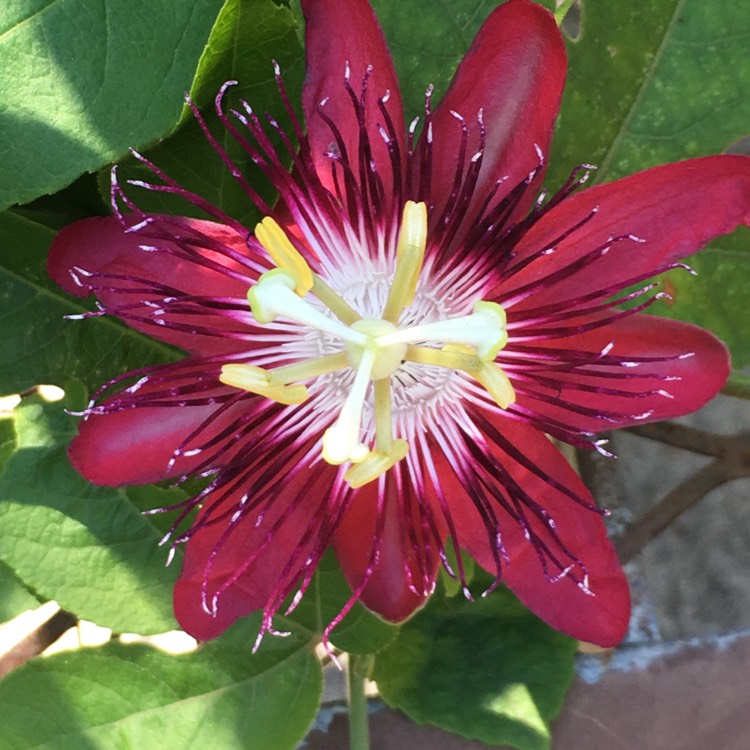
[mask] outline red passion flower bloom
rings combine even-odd
[[[465,584],[462,560],[450,567],[446,547],[466,551],[551,626],[583,640],[611,646],[623,637],[629,617],[629,589],[593,498],[550,439],[604,451],[596,432],[691,413],[718,392],[728,375],[728,351],[713,335],[694,326],[641,314],[659,295],[647,280],[750,218],[750,158],[715,156],[661,167],[582,191],[590,168],[580,166],[557,194],[538,198],[566,69],[565,46],[551,14],[530,0],[508,0],[486,20],[440,103],[406,126],[394,67],[376,19],[366,0],[301,0],[306,20],[307,73],[302,98],[305,128],[296,120],[277,69],[281,102],[292,122],[290,133],[243,101],[234,109],[225,105],[226,83],[215,104],[224,128],[279,191],[278,205],[266,204],[193,110],[220,157],[266,219],[249,229],[179,185],[139,154],[158,179],[138,187],[181,195],[213,219],[199,220],[142,212],[113,177],[114,217],[83,220],[61,231],[52,247],[49,272],[71,294],[98,297],[99,310],[189,354],[178,363],[140,370],[109,383],[88,407],[69,452],[73,465],[93,483],[116,486],[205,476],[206,490],[177,507],[179,521],[198,508],[192,527],[171,541],[186,545],[183,569],[175,590],[175,613],[184,629],[199,639],[212,639],[249,612],[263,610],[262,632],[271,632],[274,612],[303,595],[325,550],[332,545],[353,595],[334,625],[357,599],[391,622],[406,619],[431,596],[440,564]]]

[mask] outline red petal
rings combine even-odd
[[[554,583],[545,578],[539,558],[514,519],[497,504],[492,503],[511,562],[504,568],[503,581],[529,609],[554,628],[581,640],[605,646],[615,646],[624,636],[629,621],[630,605],[628,585],[601,518],[597,513],[581,506],[520,463],[499,446],[488,441],[492,456],[532,500],[548,511],[555,522],[558,536],[589,571],[589,587],[595,596],[587,595],[567,576]],[[525,425],[500,417],[497,421],[497,428],[508,442],[519,449],[530,463],[586,501],[594,502],[581,480],[545,435]],[[496,570],[486,526],[448,467],[441,475],[462,546],[490,573]],[[548,538],[540,521],[528,513],[532,528],[544,538]]]
[[[137,233],[127,233],[115,217],[96,217],[79,221],[64,228],[53,241],[48,261],[48,271],[52,279],[71,294],[85,298],[92,290],[75,282],[73,274],[75,267],[90,272],[122,274],[160,283],[176,288],[185,294],[244,298],[249,285],[219,271],[209,269],[198,263],[179,258],[167,251],[169,243],[149,239]],[[236,351],[246,348],[245,344],[229,338],[204,336],[196,333],[180,331],[164,326],[148,325],[128,320],[128,325],[163,341],[190,351],[198,351],[205,354]],[[196,220],[171,218],[170,222],[177,222],[241,253],[249,254],[245,243],[234,231],[216,223]],[[98,297],[107,308],[152,298],[159,298],[157,294],[145,293],[140,297],[115,291],[101,291]],[[206,307],[206,313],[198,323],[203,326],[221,329],[238,327],[228,319],[214,314]],[[239,265],[210,250],[197,248],[199,253],[237,271]],[[171,321],[196,324],[196,316],[170,315]],[[144,251],[139,248],[142,244],[164,247],[164,252]],[[119,281],[118,285],[128,286],[129,282]],[[142,286],[134,282],[130,285]]]
[[[386,193],[392,191],[392,168],[389,153],[377,126],[386,124],[376,100],[391,92],[386,107],[392,121],[402,158],[405,152],[403,113],[399,86],[392,60],[375,14],[366,0],[301,0],[306,22],[306,48],[307,70],[302,99],[313,159],[322,181],[330,189],[334,189],[331,174],[332,161],[326,155],[335,139],[330,129],[318,112],[319,103],[327,98],[324,111],[340,131],[355,175],[359,176],[359,126],[351,98],[344,85],[346,63],[350,68],[350,84],[358,100],[368,64],[374,67],[367,82],[367,95],[364,122],[378,173],[384,184]],[[369,165],[363,167],[369,172]]]
[[[380,541],[379,558],[361,594],[362,603],[385,619],[396,622],[406,619],[426,601],[437,573],[439,559],[436,554],[427,555],[427,577],[423,581],[416,558],[420,551],[414,548],[407,534],[405,513],[400,505],[392,469],[386,476],[385,516],[382,520],[382,532],[378,535],[378,482],[372,482],[359,489],[334,536],[334,548],[342,570],[352,589],[356,590],[361,584],[372,559],[373,550]],[[420,596],[409,587],[410,579],[417,590],[424,591]]]
[[[233,509],[237,508],[242,492],[232,493],[220,503],[214,514],[227,513],[227,518],[211,526],[204,526],[188,541],[181,575],[174,590],[174,608],[177,619],[184,630],[199,640],[208,640],[216,637],[239,618],[265,607],[283,583],[299,581],[305,573],[308,558],[318,541],[326,515],[327,493],[334,481],[335,469],[325,465],[317,469],[313,481],[308,467],[291,475],[288,466],[281,470],[274,497],[261,521],[257,509],[247,513],[240,519],[231,535],[224,538]],[[220,587],[226,586],[216,601],[216,615],[209,614],[203,607],[204,574],[208,573],[206,588],[209,605],[212,597]],[[243,480],[242,491],[250,489],[268,465],[267,461]],[[204,519],[213,501],[210,495],[205,502],[197,523]],[[304,540],[305,533],[310,531],[309,539]]]
[[[492,12],[478,33],[472,45],[457,70],[450,87],[435,111],[433,125],[434,157],[431,198],[440,207],[451,193],[461,138],[461,127],[450,110],[462,115],[470,129],[468,157],[479,148],[480,140],[476,118],[481,109],[486,129],[486,147],[475,193],[482,201],[498,179],[508,176],[491,205],[495,204],[540,164],[534,145],[539,147],[546,158],[564,84],[567,60],[564,44],[553,16],[537,3],[526,0],[510,0]],[[528,189],[529,196],[535,193],[541,174]]]
[[[534,411],[585,431],[598,431],[678,417],[695,411],[716,395],[726,381],[730,370],[730,356],[724,344],[709,332],[696,326],[650,315],[637,314],[604,327],[570,338],[537,343],[552,350],[569,349],[598,354],[610,343],[615,343],[609,355],[632,361],[639,357],[668,357],[666,361],[640,364],[622,369],[623,378],[600,378],[562,373],[558,375],[560,389],[556,397],[557,402],[578,405],[600,412],[607,412],[624,415],[612,421],[570,412],[555,405],[519,396],[519,403]],[[656,393],[635,397],[565,389],[565,383],[578,381],[598,387],[619,389],[635,395],[664,389],[672,398]],[[653,375],[647,378],[627,376],[642,374]],[[692,352],[693,356],[677,359]],[[637,417],[650,411],[647,417]]]
[[[584,190],[563,201],[542,218],[523,238],[516,249],[518,261],[551,244],[564,232],[598,209],[596,215],[558,245],[554,253],[543,256],[498,288],[503,297],[522,285],[568,265],[613,237],[630,234],[646,241],[641,243],[626,240],[614,243],[608,253],[570,278],[548,286],[543,292],[521,303],[518,308],[539,305],[543,295],[562,301],[599,288],[644,275],[653,274],[660,266],[690,255],[705,246],[711,239],[731,231],[740,225],[750,225],[750,158],[743,156],[714,156],[656,167],[614,182]]]
[[[136,485],[157,482],[171,476],[180,476],[203,462],[207,456],[199,454],[178,459],[172,468],[168,469],[173,453],[196,430],[220,408],[215,405],[176,406],[136,407],[110,413],[91,415],[79,424],[79,433],[70,444],[69,457],[74,467],[92,483],[108,486]],[[213,420],[197,439],[182,447],[186,450],[198,447],[217,435],[241,413],[253,407],[243,404],[234,407]],[[140,392],[144,394],[156,387],[145,385]]]

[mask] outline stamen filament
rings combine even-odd
[[[392,323],[397,323],[403,309],[413,302],[424,260],[427,236],[427,211],[425,202],[407,201],[404,207],[401,226],[398,240],[396,268],[383,313],[382,318]]]
[[[480,358],[466,346],[466,350],[447,346],[441,349],[423,346],[409,345],[406,350],[405,359],[414,363],[470,372],[479,371],[484,364]]]
[[[283,366],[269,371],[270,383],[274,385],[284,385],[296,381],[308,379],[346,368],[350,366],[349,359],[344,351],[340,352],[301,362]]]
[[[392,423],[391,382],[391,378],[389,377],[383,379],[374,381],[374,405],[376,436],[376,445],[379,452],[386,453],[390,451],[393,442]]]
[[[317,274],[313,274],[312,293],[346,325],[351,325],[361,319],[361,316],[350,306],[325,282],[317,275]]]

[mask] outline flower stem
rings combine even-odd
[[[367,702],[365,691],[366,680],[372,665],[372,655],[366,655],[362,656],[350,654],[348,664],[347,674],[350,750],[370,750]]]

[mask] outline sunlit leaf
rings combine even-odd
[[[298,101],[303,68],[302,51],[297,35],[297,21],[288,8],[278,6],[270,0],[226,0],[213,29],[190,91],[191,98],[202,110],[207,123],[221,147],[265,199],[272,202],[274,193],[268,182],[245,151],[234,141],[215,113],[214,99],[222,84],[230,79],[239,83],[231,89],[224,106],[225,110],[233,107],[241,109],[240,99],[244,97],[262,119],[268,111],[287,131],[291,132],[275,78],[272,60],[278,61],[291,101]],[[148,152],[148,158],[184,188],[193,191],[251,228],[261,218],[242,187],[233,176],[186,106],[183,116],[184,123],[178,132]],[[207,217],[182,198],[163,193],[133,189],[129,193],[141,208],[150,211]],[[130,158],[120,165],[119,180],[136,179],[154,181],[153,174]],[[103,175],[103,193],[108,193],[109,173]]]
[[[85,171],[93,171],[121,157],[129,146],[140,146],[161,137],[177,122],[182,108],[181,95],[189,86],[200,55],[221,4],[220,0],[109,0],[100,4],[82,0],[15,0],[0,9],[0,208],[59,190]]]
[[[34,595],[30,593],[14,573],[12,569],[3,563],[0,563],[0,623],[10,620],[26,610],[39,606],[39,602]]]
[[[159,748],[163,750],[182,750],[199,747],[243,750],[247,748],[292,750],[306,733],[317,711],[322,685],[320,665],[304,643],[296,639],[271,639],[255,657],[241,639],[225,638],[207,645],[198,652],[175,657],[144,646],[123,646],[113,642],[104,647],[33,660],[7,677],[0,685],[0,703],[6,708],[0,727],[0,750],[34,747],[40,750],[111,750],[115,748]]]
[[[81,477],[69,464],[66,448],[74,429],[73,420],[63,413],[61,404],[47,404],[28,399],[17,410],[18,450],[8,461],[0,480],[0,559],[41,596],[58,601],[62,607],[81,617],[121,632],[156,633],[176,628],[172,612],[172,587],[179,568],[179,555],[173,567],[165,567],[167,552],[157,545],[162,534],[135,507],[123,490],[93,486]]]
[[[549,721],[556,716],[573,676],[574,641],[551,629],[520,605],[510,592],[503,589],[475,602],[469,602],[462,597],[445,599],[433,597],[424,609],[403,625],[397,638],[376,657],[373,676],[385,701],[405,713],[418,724],[430,723],[452,732],[493,745],[511,746],[523,750],[548,750],[550,743]]]

